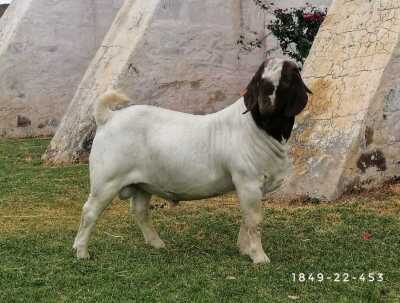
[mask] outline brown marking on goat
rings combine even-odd
[[[258,94],[260,88],[262,76],[263,73],[265,68],[265,62],[263,62],[260,66],[257,71],[252,78],[245,90],[244,97],[244,102],[247,109],[245,113],[250,112],[252,112],[253,116],[253,117],[256,121],[256,118],[254,118],[254,114],[253,110],[257,111],[258,113],[258,108],[255,108],[257,104]]]
[[[275,102],[277,111],[278,110],[282,109],[284,116],[289,117],[293,117],[299,114],[304,109],[307,104],[308,100],[308,93],[312,93],[305,84],[301,76],[300,71],[297,65],[290,61],[285,61],[282,67],[282,71],[280,81],[278,86],[276,89],[276,98]]]
[[[276,88],[270,79],[262,77],[266,67],[268,67],[269,61],[265,61],[259,68],[251,80],[246,89],[244,95],[244,102],[247,109],[243,114],[250,112],[257,126],[262,129],[278,141],[286,140],[290,137],[294,123],[295,116],[299,114],[307,104],[308,98],[307,93],[312,93],[306,86],[302,79],[298,66],[294,63],[290,61],[282,61],[282,71],[280,75],[279,83]],[[271,96],[275,93],[275,99],[272,103]]]

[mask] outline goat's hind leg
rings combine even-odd
[[[98,218],[104,210],[109,204],[116,195],[117,191],[111,186],[106,186],[99,192],[91,192],[88,199],[84,205],[82,209],[82,213],[80,226],[74,242],[73,249],[76,249],[77,259],[88,259],[90,256],[88,252],[88,243]]]
[[[131,207],[130,211],[132,215],[134,213],[136,222],[141,230],[144,236],[145,242],[158,249],[160,248],[164,248],[165,246],[164,242],[160,238],[157,232],[153,226],[150,213],[150,202],[151,194],[150,194],[139,189],[135,189],[135,192],[131,199]]]

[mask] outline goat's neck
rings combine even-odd
[[[230,106],[218,113],[219,123],[222,127],[222,123],[227,128],[227,132],[221,132],[230,134],[230,138],[220,138],[221,142],[228,145],[230,149],[238,149],[234,151],[240,153],[247,158],[247,160],[252,162],[254,166],[261,167],[265,166],[265,169],[271,169],[271,164],[278,166],[276,167],[286,168],[288,164],[288,158],[287,154],[288,148],[286,141],[281,143],[275,139],[257,125],[253,119],[251,113],[242,114],[246,111],[246,109],[243,98],[241,98]]]

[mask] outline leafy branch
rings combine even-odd
[[[250,51],[256,48],[261,48],[263,41],[272,33],[278,40],[283,53],[303,64],[308,55],[315,38],[321,25],[327,14],[327,9],[322,9],[308,4],[304,7],[285,9],[273,9],[272,14],[276,17],[265,27],[271,32],[260,39],[247,39],[243,33],[236,42],[243,49],[241,50]],[[273,3],[268,1],[258,0],[253,0],[261,9],[270,11],[272,9]]]

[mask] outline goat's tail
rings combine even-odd
[[[97,126],[103,125],[104,124],[112,117],[113,113],[113,112],[110,108],[110,106],[114,105],[118,105],[128,103],[129,99],[126,95],[122,94],[119,93],[114,90],[110,90],[105,93],[105,94],[101,96],[95,105],[94,115]]]

